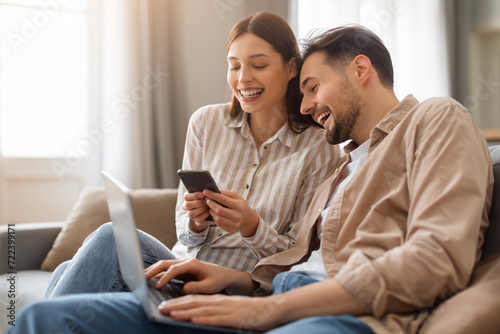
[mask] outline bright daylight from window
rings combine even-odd
[[[87,127],[88,111],[88,57],[86,0],[53,0],[49,1],[17,0],[15,1],[0,1],[0,28],[1,32],[0,51],[0,152],[3,157],[61,157],[66,155],[68,148],[73,147],[82,138],[83,132]]]

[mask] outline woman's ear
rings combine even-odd
[[[288,80],[290,80],[295,77],[298,73],[298,69],[297,58],[295,57],[291,59],[290,59],[286,66],[288,71]]]

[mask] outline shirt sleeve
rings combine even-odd
[[[261,218],[259,216],[259,224],[255,235],[251,237],[241,237],[247,246],[258,259],[261,259],[285,250],[293,246],[302,222],[305,215],[316,190],[316,189],[333,169],[335,165],[340,158],[340,150],[338,145],[329,145],[325,143],[322,145],[318,145],[316,151],[311,155],[315,157],[307,174],[303,180],[296,199],[286,233],[280,233]],[[324,137],[320,139],[324,142]]]
[[[485,221],[491,200],[491,160],[483,139],[468,112],[455,102],[425,113],[420,119],[415,136],[408,145],[407,161],[407,181],[410,203],[408,210],[406,236],[401,246],[390,249],[377,258],[371,258],[358,249],[350,257],[334,278],[348,290],[367,311],[377,317],[393,312],[401,313],[432,305],[436,297],[447,297],[467,286],[476,259],[478,243],[480,239],[481,222]]]
[[[203,113],[197,111],[190,119],[186,137],[182,168],[188,170],[203,170],[203,155],[204,157],[203,146],[204,135],[203,126]],[[182,207],[184,193],[187,191],[181,181],[179,184],[178,197],[176,207],[176,229],[178,241],[185,246],[191,247],[203,244],[207,238],[209,227],[200,233],[193,232],[189,228],[189,223],[190,219],[187,215],[187,213]]]

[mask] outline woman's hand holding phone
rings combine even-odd
[[[187,213],[187,214],[190,219],[189,229],[197,233],[203,232],[210,224],[210,221],[205,220],[210,216],[208,204],[206,204],[205,195],[200,192],[191,193],[187,192],[184,195],[184,199],[182,207]]]
[[[231,191],[221,190],[221,193],[217,193],[209,190],[204,190],[203,193],[206,203],[210,209],[209,213],[213,218],[214,222],[223,230],[230,233],[240,232],[243,237],[250,237],[255,235],[259,222],[259,217],[254,210],[249,207],[245,200],[238,195],[235,191]]]
[[[187,211],[187,214],[190,219],[189,228],[194,232],[200,233],[206,229],[212,221],[225,231],[231,233],[240,232],[243,237],[250,237],[255,235],[259,222],[259,217],[237,193],[233,191],[220,191],[209,171],[203,170],[179,170],[178,174],[188,191],[184,196],[183,209]]]

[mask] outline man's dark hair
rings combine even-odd
[[[346,66],[358,55],[363,55],[369,58],[373,67],[377,71],[381,84],[389,88],[393,88],[394,78],[392,63],[389,52],[379,37],[370,30],[359,25],[347,25],[328,30],[316,36],[308,38],[303,44],[303,61],[316,52],[324,51],[326,54],[326,61],[335,69],[344,71]]]

